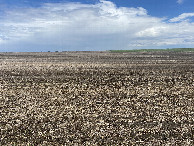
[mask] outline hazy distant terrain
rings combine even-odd
[[[94,145],[114,145],[118,144],[135,145],[193,145],[194,109],[194,52],[190,50],[184,51],[129,51],[113,52],[109,51],[101,52],[70,52],[26,53],[0,53],[0,145],[25,145],[29,144],[40,145],[69,145],[73,144]]]

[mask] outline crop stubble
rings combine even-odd
[[[194,113],[193,107],[194,89],[194,52],[147,52],[135,53],[131,52],[127,53],[93,52],[59,52],[57,53],[0,53],[0,145],[12,145],[10,144],[23,145],[31,144],[38,145],[71,145],[76,144],[81,145],[111,145],[115,144],[138,145],[193,145],[194,121],[193,122]]]

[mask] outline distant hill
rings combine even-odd
[[[194,49],[194,48],[171,48],[169,49],[140,49],[126,50],[109,50],[110,52],[117,53],[132,52],[160,52],[167,51],[182,52],[188,52],[192,51],[193,53]]]

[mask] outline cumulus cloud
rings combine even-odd
[[[148,15],[146,9],[141,7],[135,8],[121,7],[117,7],[113,2],[102,0],[96,4],[68,3],[46,3],[41,6],[42,7],[21,9],[7,10],[5,15],[0,18],[0,49],[4,51],[14,49],[12,48],[21,49],[18,51],[33,51],[64,50],[99,50],[120,49],[143,48],[164,47],[168,45],[174,45],[178,44],[183,45],[193,44],[194,34],[194,24],[189,22],[178,22],[176,18],[171,19],[170,22],[176,22],[178,23],[167,23],[166,20]],[[182,19],[187,18],[182,16]]]
[[[182,14],[177,17],[170,19],[170,22],[175,22],[182,21],[189,17],[194,17],[194,13],[184,13]]]
[[[177,0],[178,5],[179,4],[181,4],[185,1],[183,0]]]

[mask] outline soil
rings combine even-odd
[[[103,52],[74,52],[12,53],[0,53],[0,145],[103,145],[193,145],[194,123],[194,52],[141,52],[113,53],[105,51]]]

